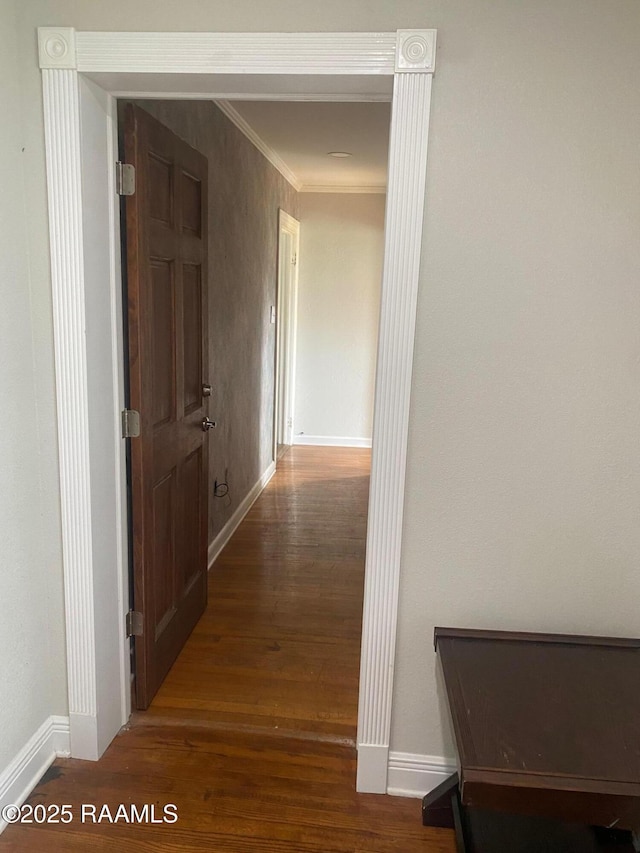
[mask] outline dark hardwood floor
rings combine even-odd
[[[455,853],[453,832],[421,826],[421,800],[355,794],[355,740],[369,462],[368,450],[296,447],[279,460],[277,475],[262,494],[210,572],[208,607],[148,711],[135,714],[98,763],[59,758],[29,798],[32,805],[70,804],[75,819],[69,824],[9,826],[0,838],[0,851],[79,851],[254,853]],[[144,824],[102,821],[80,821],[82,803],[117,810],[118,805],[155,806],[155,819],[162,819],[164,805],[176,805],[177,823]]]
[[[70,853],[105,851],[121,853],[188,853],[422,853],[455,853],[455,843],[451,831],[421,827],[420,801],[354,793],[355,759],[352,748],[322,742],[284,739],[276,734],[249,735],[198,728],[142,726],[120,734],[97,764],[68,759],[55,761],[51,780],[40,783],[30,800],[31,804],[71,804],[75,820],[70,825],[10,825],[0,838],[0,851]],[[154,804],[156,820],[162,819],[164,805],[175,804],[179,820],[173,824],[81,823],[81,803],[97,804],[96,816],[105,803],[115,815],[120,802],[128,808],[135,803],[140,813],[145,804]]]
[[[209,572],[209,606],[148,710],[135,715],[134,724],[196,721],[208,725],[276,728],[287,733],[315,733],[339,741],[355,743],[370,451],[361,449],[294,447],[278,461],[278,471]]]

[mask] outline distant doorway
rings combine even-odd
[[[300,222],[281,209],[279,215],[278,267],[277,284],[276,327],[276,383],[274,445],[274,460],[279,459],[293,443],[293,423],[295,376],[296,319]]]

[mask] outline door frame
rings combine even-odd
[[[282,372],[285,378],[283,385],[286,390],[283,413],[283,418],[286,425],[283,430],[285,440],[281,443],[289,446],[293,444],[293,426],[295,399],[296,351],[297,335],[298,268],[300,235],[300,222],[281,208],[278,217],[278,261],[276,307],[276,340],[275,385],[276,389],[274,411],[274,461],[277,462],[278,439],[282,425],[280,421],[280,404],[282,393],[280,378]],[[295,259],[293,272],[290,277],[284,276],[281,251],[283,233],[290,235]],[[284,281],[288,281],[289,293],[285,302]],[[287,345],[283,350],[282,345],[285,335]]]
[[[71,27],[43,27],[38,30],[39,61],[42,72],[55,353],[69,711],[72,756],[97,760],[130,713],[129,662],[124,626],[128,602],[126,579],[126,503],[123,498],[124,448],[119,426],[123,402],[119,230],[115,184],[115,97],[148,97],[218,99],[259,91],[274,99],[326,100],[389,100],[385,86],[392,82],[392,106],[385,227],[385,247],[376,379],[359,696],[357,790],[386,793],[391,720],[410,395],[425,195],[428,132],[436,30],[401,30],[391,33],[189,33],[78,32]],[[108,311],[100,313],[101,325],[93,322],[107,293]]]

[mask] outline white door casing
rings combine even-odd
[[[298,269],[300,230],[300,222],[281,209],[279,215],[278,268],[278,281],[276,315],[277,331],[276,354],[276,393],[274,443],[274,461],[277,454],[277,445],[293,445],[293,424],[294,408]]]
[[[359,698],[357,789],[382,793],[386,791],[392,699],[410,392],[425,189],[428,132],[436,30],[400,30],[396,33],[183,33],[77,32],[72,28],[43,27],[37,32],[43,84],[56,373],[67,649],[67,666],[72,756],[97,760],[129,714],[129,662],[123,627],[128,604],[126,576],[126,528],[120,412],[123,400],[118,207],[113,182],[115,97],[255,98],[319,100],[379,100],[387,80],[393,83],[381,312],[377,364]],[[109,354],[88,334],[101,285],[109,291],[109,316],[102,318],[112,340]],[[105,234],[89,226],[99,206],[110,224]],[[89,137],[103,132],[105,157],[96,156]],[[96,376],[107,385],[95,390]],[[104,188],[102,204],[95,187]],[[105,252],[111,260],[104,270]]]

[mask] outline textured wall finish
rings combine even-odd
[[[302,193],[300,198],[301,241],[300,246],[294,434],[371,439],[377,342],[384,237],[385,196],[318,193]]]
[[[140,105],[209,159],[209,380],[214,389],[210,401],[210,415],[219,425],[209,433],[210,460],[209,539],[213,540],[271,462],[273,453],[275,326],[270,323],[270,306],[276,303],[278,208],[297,216],[297,192],[212,102],[203,101],[138,101]],[[231,500],[213,497],[213,481],[224,482],[227,468]]]

